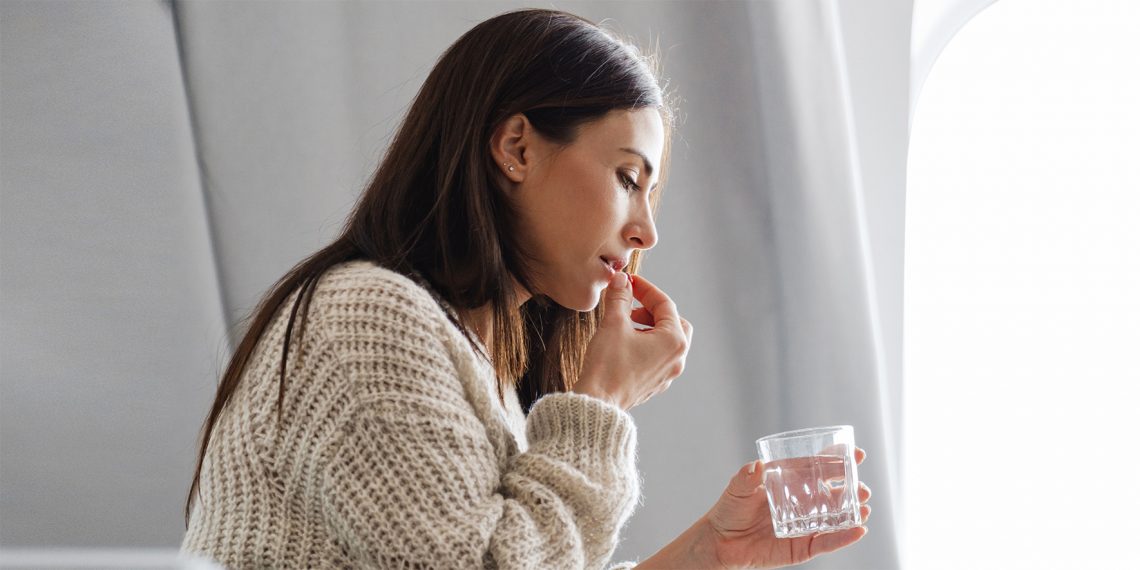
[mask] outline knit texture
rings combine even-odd
[[[573,393],[550,394],[538,400],[525,417],[513,390],[506,390],[506,407],[498,400],[495,373],[447,318],[449,308],[425,284],[365,261],[351,261],[328,270],[316,286],[302,341],[293,329],[282,413],[278,424],[277,403],[281,350],[295,291],[267,327],[232,398],[216,423],[202,468],[200,490],[181,552],[206,556],[229,568],[604,568],[616,548],[620,530],[641,499],[634,422],[627,412],[600,399]]]

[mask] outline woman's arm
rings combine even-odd
[[[466,387],[440,327],[451,326],[418,306],[377,306],[363,312],[354,304],[355,315],[341,315],[340,334],[333,333],[330,348],[340,361],[337,367],[356,391],[352,406],[325,447],[318,480],[324,516],[345,553],[359,565],[520,568],[524,567],[597,568],[604,565],[616,547],[618,531],[633,509],[641,492],[634,462],[636,433],[632,418],[620,408],[589,396],[570,393],[548,395],[534,404],[527,418],[528,451],[515,457],[503,469],[485,426],[466,397]]]

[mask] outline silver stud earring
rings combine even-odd
[[[508,171],[513,172],[515,168],[513,165],[511,165],[509,167],[507,162],[503,163],[504,166],[508,166],[508,167]]]

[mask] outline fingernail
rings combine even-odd
[[[749,465],[748,472],[750,474],[754,474],[756,469],[756,462],[754,461]]]
[[[617,272],[611,279],[610,286],[616,289],[622,289],[626,284],[629,280],[623,276],[627,275],[623,272]]]

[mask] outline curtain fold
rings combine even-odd
[[[875,252],[868,229],[869,219],[843,26],[838,6],[833,0],[756,2],[751,5],[751,20],[756,33],[756,65],[760,68],[757,95],[763,138],[763,178],[772,203],[771,223],[775,234],[780,315],[780,362],[778,382],[782,387],[779,421],[771,428],[775,431],[846,422],[855,426],[857,444],[869,451],[869,460],[860,467],[860,477],[875,489],[873,532],[849,553],[810,562],[810,568],[896,568],[900,565],[898,464],[900,448],[898,379],[890,379],[887,358],[901,354],[901,346],[884,347],[875,254],[892,255],[893,251]]]

